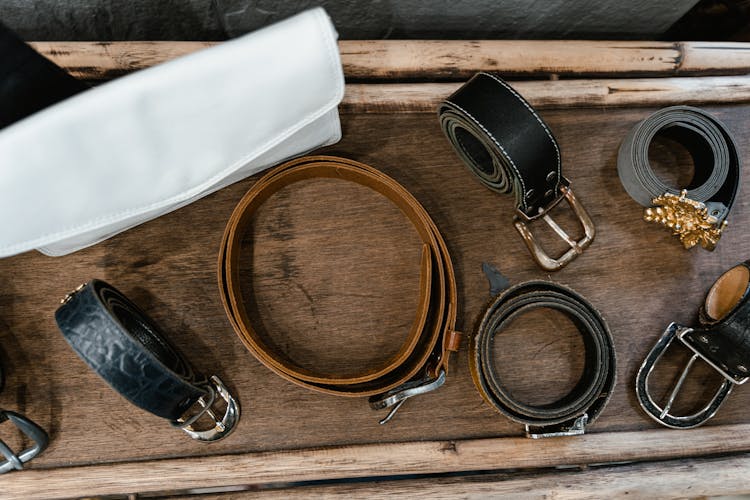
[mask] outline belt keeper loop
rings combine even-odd
[[[459,331],[453,330],[449,330],[446,334],[446,339],[445,343],[446,347],[446,350],[453,352],[458,352],[463,338],[464,333]]]

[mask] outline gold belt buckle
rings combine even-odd
[[[704,203],[693,200],[687,197],[687,190],[683,189],[679,195],[666,193],[653,199],[654,207],[645,209],[644,217],[646,221],[660,224],[672,231],[673,235],[678,236],[685,249],[689,249],[699,244],[706,250],[713,251],[721,236],[723,229],[728,225],[726,220],[719,221]]]
[[[595,236],[595,228],[592,220],[584,208],[574,195],[569,184],[560,184],[560,195],[545,208],[540,208],[538,214],[530,217],[519,210],[514,218],[514,225],[522,238],[532,256],[540,267],[547,271],[556,271],[564,267],[582,253],[592,242]],[[553,258],[544,251],[529,228],[530,224],[539,218],[543,219],[554,231],[557,235],[571,247],[560,258]],[[572,239],[547,213],[560,203],[565,198],[584,230],[584,235],[578,242]]]

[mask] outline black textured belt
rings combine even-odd
[[[734,387],[745,383],[750,375],[750,260],[729,269],[713,284],[699,313],[699,327],[688,327],[671,323],[643,362],[636,379],[636,392],[639,402],[648,415],[665,426],[681,429],[696,427],[704,423],[714,415]],[[712,398],[702,409],[691,415],[674,415],[669,412],[691,368],[697,360],[702,360],[725,378]],[[649,378],[657,362],[676,338],[693,353],[683,370],[663,408],[655,402],[648,388]]]
[[[283,378],[306,388],[330,394],[355,397],[369,396],[372,409],[392,408],[381,423],[386,423],[408,398],[434,390],[445,382],[451,352],[458,351],[461,335],[455,329],[457,310],[457,295],[454,271],[447,247],[436,225],[422,205],[398,182],[370,166],[347,159],[328,156],[311,156],[292,160],[271,170],[256,182],[236,207],[227,225],[221,245],[218,276],[220,292],[227,315],[235,331],[248,349],[258,360]],[[328,373],[311,372],[291,360],[256,332],[251,323],[240,286],[239,259],[243,238],[258,207],[274,193],[293,183],[318,178],[340,179],[364,186],[386,197],[411,221],[422,242],[419,307],[407,339],[396,354],[380,367],[367,369],[354,376],[340,376]]]
[[[636,202],[647,208],[644,216],[645,220],[663,224],[679,237],[686,249],[698,244],[709,250],[713,250],[720,237],[739,187],[741,163],[735,142],[728,130],[720,121],[701,109],[685,106],[676,106],[659,110],[635,126],[627,135],[620,146],[617,163],[619,176],[625,189]],[[680,189],[669,186],[656,176],[649,163],[648,154],[650,144],[657,135],[676,140],[689,151],[694,161],[694,177],[686,189]]]
[[[604,408],[612,392],[616,378],[616,362],[613,341],[608,328],[598,311],[581,296],[569,288],[547,281],[529,281],[509,288],[493,299],[483,316],[470,342],[470,368],[475,385],[486,402],[512,420],[525,425],[527,436],[534,438],[542,437],[584,434],[586,426],[594,421]],[[509,321],[525,313],[538,308],[546,308],[560,311],[570,318],[582,335],[585,348],[585,364],[582,377],[570,393],[553,403],[541,405],[530,405],[517,400],[504,388],[495,368],[492,346],[496,335],[500,333]]]
[[[214,441],[227,436],[234,428],[240,416],[239,406],[217,376],[207,378],[193,369],[190,364],[166,339],[154,322],[133,303],[113,287],[100,280],[92,280],[67,295],[55,315],[58,326],[69,344],[84,361],[115,390],[135,405],[160,417],[168,419],[194,439],[201,441]],[[212,408],[219,396],[227,406],[223,417],[218,420]],[[212,427],[196,430],[205,414],[213,420]]]
[[[62,69],[32,49],[6,27],[0,23],[0,129],[26,117],[48,106],[89,88],[87,85],[75,79]]]
[[[0,456],[5,457],[0,462],[0,474],[8,472],[12,470],[22,470],[25,463],[37,456],[47,448],[49,440],[48,436],[44,430],[35,423],[24,416],[12,411],[0,409],[0,424],[7,421],[11,423],[35,444],[18,453],[14,452],[7,444],[0,439]],[[0,393],[4,387],[5,377],[2,365],[0,363]]]
[[[545,270],[554,271],[562,268],[578,256],[594,239],[595,229],[592,221],[571,190],[569,181],[562,175],[559,148],[548,127],[530,105],[511,87],[497,76],[487,73],[478,73],[439,106],[438,113],[442,129],[462,160],[484,185],[499,193],[515,193],[517,209],[514,224],[537,263]],[[527,225],[542,218],[571,248],[557,259],[550,257],[541,247]],[[567,200],[583,227],[584,237],[575,242],[547,213],[563,199]]]

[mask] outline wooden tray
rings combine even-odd
[[[537,269],[512,226],[513,199],[486,190],[459,161],[440,131],[434,111],[401,105],[387,112],[362,112],[364,104],[351,104],[342,115],[343,140],[324,151],[368,163],[397,179],[421,201],[442,230],[456,266],[460,299],[459,327],[469,332],[489,296],[481,262],[495,263],[513,282],[546,277],[575,288],[600,309],[613,331],[618,355],[618,383],[608,407],[585,436],[542,440],[524,439],[522,429],[485,405],[471,383],[465,349],[456,357],[444,388],[407,402],[390,424],[381,427],[365,400],[315,394],[282,380],[260,364],[244,349],[225,317],[216,288],[217,247],[230,212],[254,179],[242,181],[184,208],[73,255],[57,259],[29,253],[0,261],[0,354],[9,374],[0,407],[22,411],[49,431],[52,446],[25,471],[0,476],[0,498],[32,498],[186,492],[199,488],[253,488],[247,495],[276,496],[326,494],[482,495],[516,492],[541,495],[552,491],[595,496],[631,493],[661,496],[716,494],[749,490],[750,421],[747,416],[750,391],[739,387],[708,426],[689,431],[669,431],[647,418],[635,401],[634,376],[642,360],[670,320],[690,324],[711,282],[730,266],[750,256],[750,220],[747,176],[717,251],[686,250],[664,230],[641,221],[642,209],[623,191],[616,173],[616,151],[625,132],[659,106],[549,108],[541,113],[560,142],[565,174],[597,225],[597,239],[583,256],[551,277]],[[250,312],[269,337],[292,357],[319,369],[346,372],[386,358],[404,337],[416,305],[420,246],[416,234],[394,208],[375,194],[339,181],[316,180],[284,189],[262,208],[248,237],[243,267]],[[243,418],[233,436],[210,446],[191,441],[164,421],[126,403],[83,364],[63,340],[52,318],[60,298],[80,283],[94,277],[110,281],[148,311],[199,370],[220,376],[242,403]],[[572,326],[555,314],[539,312],[518,322],[496,345],[503,376],[515,393],[534,402],[550,401],[568,391],[582,370],[581,342]],[[705,104],[734,132],[744,161],[750,160],[750,104]],[[375,477],[392,479],[386,482],[254,491],[268,483]],[[689,171],[669,172],[667,165],[686,160],[666,144],[656,144],[652,156],[672,182],[687,183]],[[689,386],[681,407],[687,408],[709,394],[718,381],[705,370],[695,370],[697,381]],[[668,357],[655,390],[666,391],[684,357]],[[689,458],[734,453],[721,459],[612,466],[616,463]],[[423,474],[492,471],[496,474],[433,480]],[[545,470],[563,466],[592,466],[576,473]],[[572,227],[570,215],[559,209],[561,224]]]

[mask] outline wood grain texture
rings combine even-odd
[[[386,79],[429,79],[464,80],[477,71],[495,71],[507,77],[577,76],[652,76],[744,74],[750,72],[750,44],[730,42],[580,41],[479,40],[465,41],[412,40],[407,43],[400,40],[345,40],[338,43],[346,77],[361,80]],[[141,42],[30,42],[35,49],[79,78],[94,80],[110,79],[215,45],[215,42],[145,41]]]
[[[638,78],[606,79],[583,79],[540,81],[515,81],[512,85],[536,108],[654,106],[660,107],[681,104],[703,105],[709,103],[750,103],[750,76],[724,76],[718,77]],[[462,83],[403,83],[353,84],[346,84],[345,95],[341,105],[342,110],[351,113],[366,113],[435,112],[440,102],[460,87]]]
[[[532,441],[521,438],[522,429],[485,405],[472,386],[465,351],[456,357],[446,385],[430,395],[410,400],[388,426],[381,426],[365,401],[317,394],[285,382],[258,363],[243,347],[224,315],[216,288],[216,255],[226,219],[253,179],[235,184],[193,204],[72,255],[56,259],[29,253],[0,261],[0,354],[8,369],[8,383],[0,398],[0,407],[22,411],[50,431],[52,446],[25,471],[2,477],[0,487],[5,494],[25,497],[63,496],[62,491],[96,494],[148,491],[281,480],[438,471],[528,467],[676,457],[750,450],[749,389],[738,387],[708,426],[692,431],[662,430],[638,409],[632,382],[640,362],[670,320],[690,324],[709,286],[726,268],[750,256],[748,177],[729,220],[730,225],[715,252],[687,251],[663,229],[641,222],[642,209],[622,190],[615,169],[617,147],[627,131],[655,108],[542,110],[542,114],[560,142],[566,176],[598,226],[597,239],[584,255],[551,278],[576,289],[600,309],[613,331],[618,355],[618,384],[610,404],[586,437]],[[343,370],[385,355],[381,348],[399,340],[411,320],[417,287],[418,244],[406,221],[384,200],[349,186],[319,181],[286,188],[259,213],[248,242],[247,299],[255,320],[289,355]],[[243,405],[243,419],[230,439],[207,446],[190,440],[163,421],[128,404],[93,374],[64,342],[52,319],[59,299],[78,284],[93,277],[108,280],[146,309],[201,371],[219,374]],[[371,164],[398,180],[422,202],[444,234],[456,266],[460,299],[460,327],[469,331],[489,296],[481,268],[483,260],[497,265],[513,282],[547,277],[533,263],[512,226],[513,199],[487,191],[462,165],[441,133],[434,114],[343,114],[344,140],[324,150]],[[497,355],[518,367],[508,387],[523,394],[552,397],[559,389],[553,378],[567,379],[577,370],[574,334],[553,324],[538,328],[522,324],[506,336],[508,350]],[[745,163],[750,159],[750,105],[707,107],[733,131]],[[716,380],[698,378],[687,388],[682,406],[694,405]],[[673,380],[681,356],[665,359],[665,378],[653,388],[662,394]],[[674,161],[667,149],[660,160]]]
[[[578,500],[599,500],[603,498],[673,499],[714,497],[750,493],[750,456],[743,455],[734,457],[696,460],[682,460],[579,470],[575,469],[553,473],[537,473],[493,474],[409,480],[397,480],[321,486],[305,486],[292,489],[234,491],[230,494],[203,495],[202,500],[249,499],[345,498],[388,499],[392,498],[429,499],[478,499],[495,498],[529,500],[565,499]]]
[[[646,452],[651,460],[670,458],[685,445],[669,429],[635,432],[601,433],[582,436],[536,441],[525,438],[480,439],[363,445],[293,451],[211,456],[138,462],[31,470],[3,477],[3,499],[51,499],[75,496],[92,496],[139,493],[150,494],[220,487],[262,486],[266,484],[353,478],[389,478],[405,475],[562,467],[567,468],[581,468],[585,464],[637,461]],[[692,432],[691,447],[698,455],[739,450],[735,437],[749,431],[746,424],[711,427]],[[700,475],[691,479],[684,477],[683,487],[702,485],[708,476]],[[741,463],[741,471],[747,471],[747,458]],[[632,474],[628,479],[636,483],[641,477]],[[550,474],[549,482],[559,479],[558,474]],[[731,483],[737,485],[737,474]],[[542,470],[539,475],[547,473],[551,470]],[[397,493],[397,486],[390,491]]]

